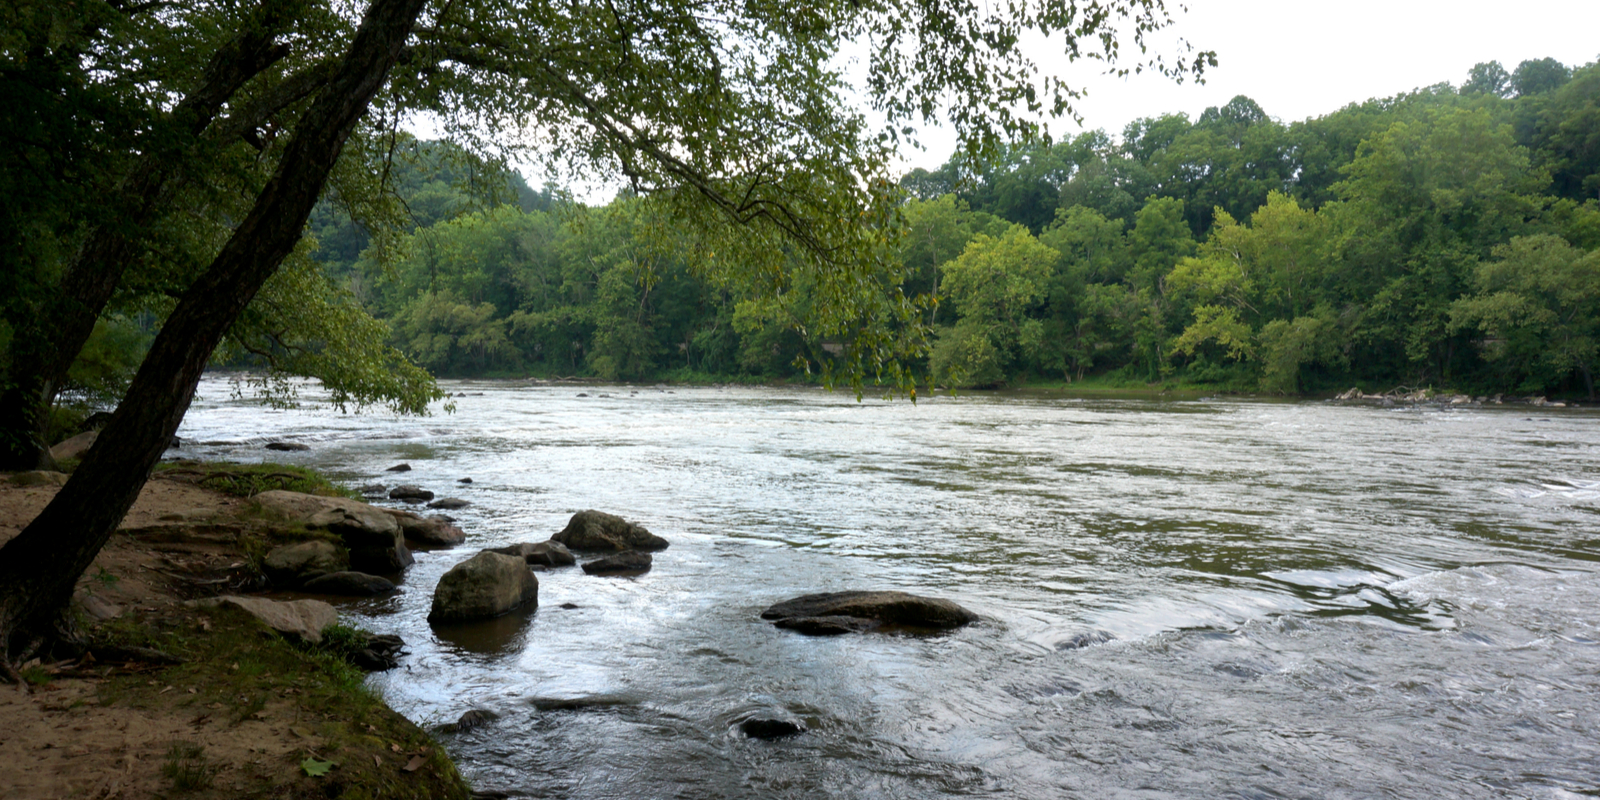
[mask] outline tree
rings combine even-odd
[[[1469,72],[1468,78],[1461,87],[1461,94],[1484,94],[1504,98],[1510,96],[1512,89],[1512,77],[1498,60],[1475,64]]]
[[[1059,259],[1059,253],[1040,243],[1021,225],[1014,225],[997,239],[980,233],[967,246],[962,255],[942,267],[944,289],[960,319],[955,328],[941,336],[941,342],[931,355],[935,373],[954,377],[961,385],[976,386],[992,385],[1003,380],[1005,366],[1029,338],[1027,311],[1043,297],[1054,265]]]
[[[1552,91],[1559,88],[1571,78],[1570,68],[1553,58],[1546,57],[1542,59],[1531,59],[1521,62],[1509,79],[1518,97],[1527,97]]]
[[[69,637],[63,613],[76,580],[118,524],[176,430],[209,357],[301,241],[310,212],[332,179],[382,209],[383,181],[364,159],[340,160],[345,150],[370,153],[395,140],[392,120],[415,109],[438,112],[456,139],[491,154],[508,152],[501,142],[532,138],[553,161],[617,173],[707,249],[706,273],[775,296],[801,282],[811,287],[813,335],[850,334],[844,360],[852,374],[906,381],[902,360],[922,343],[919,305],[895,291],[891,238],[896,193],[885,175],[886,149],[907,121],[943,119],[942,98],[971,153],[991,155],[1003,139],[1034,134],[1041,114],[1068,112],[1076,92],[1059,77],[1044,77],[1017,43],[1033,31],[1055,32],[1069,57],[1117,58],[1119,39],[1131,36],[1142,52],[1144,35],[1171,22],[1161,0],[1042,4],[1003,16],[921,0],[795,4],[764,0],[710,0],[600,7],[478,1],[370,0],[358,21],[343,3],[294,0],[173,4],[88,0],[74,4],[15,0],[4,6],[2,95],[27,95],[24,159],[38,157],[53,177],[82,170],[94,188],[123,206],[80,227],[72,215],[91,202],[63,190],[73,181],[51,177],[41,185],[62,192],[40,206],[4,208],[7,230],[42,231],[50,242],[26,253],[28,301],[17,304],[40,324],[10,330],[9,376],[27,385],[6,394],[0,426],[23,439],[13,452],[39,447],[35,420],[115,293],[167,291],[178,298],[107,427],[53,502],[0,552],[0,635],[7,663]],[[867,93],[892,125],[880,136],[843,102],[844,81],[827,67],[843,39],[868,42]],[[64,157],[48,153],[48,131],[100,125],[117,113],[139,121],[125,138],[76,137]],[[185,258],[157,262],[150,284],[126,282],[168,231],[180,238]],[[1215,59],[1205,52],[1174,66],[1154,57],[1139,63],[1170,74],[1199,73]],[[70,104],[39,99],[67,86]],[[44,307],[53,290],[63,305]]]
[[[1596,398],[1593,373],[1600,346],[1600,251],[1585,252],[1550,234],[1513,238],[1509,244],[1495,249],[1494,259],[1478,267],[1473,279],[1476,294],[1456,300],[1451,309],[1451,325],[1453,329],[1474,328],[1487,335],[1480,343],[1489,359],[1508,365],[1520,374],[1523,390],[1538,392],[1553,387],[1575,370],[1581,377],[1589,399]]]

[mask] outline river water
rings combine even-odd
[[[181,456],[307,464],[350,484],[411,482],[473,504],[451,514],[469,534],[465,547],[420,553],[396,596],[343,604],[355,621],[410,643],[401,668],[371,678],[393,707],[428,726],[480,707],[500,715],[494,725],[443,739],[473,784],[519,797],[604,798],[1563,798],[1600,795],[1600,415],[1586,409],[1379,407],[1244,400],[1077,399],[1041,394],[978,394],[895,403],[806,389],[541,386],[507,382],[447,382],[458,410],[421,419],[315,410],[275,411],[232,398],[226,381],[209,379],[183,427]],[[482,547],[546,539],[585,507],[621,514],[673,542],[643,577],[599,579],[572,568],[540,573],[540,610],[471,629],[432,630],[425,619],[438,576]],[[800,593],[890,588],[954,599],[985,620],[949,635],[806,638],[759,621],[763,607]],[[801,718],[810,731],[778,741],[748,740],[732,726],[746,714],[776,710]],[[306,442],[306,453],[264,452],[270,440]],[[397,477],[383,469],[403,460],[414,470]]]

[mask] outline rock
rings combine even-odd
[[[346,596],[369,596],[394,591],[397,585],[383,577],[355,571],[340,571],[326,574],[305,581],[301,588],[305,592]]]
[[[840,616],[803,616],[778,619],[774,623],[776,627],[793,630],[802,634],[816,636],[826,636],[869,631],[877,627],[877,623],[860,617]]]
[[[375,483],[361,486],[357,491],[366,496],[385,496],[388,490],[385,485]]]
[[[530,603],[537,605],[538,580],[524,560],[513,556],[484,551],[450,569],[440,580],[434,594],[432,606],[428,619],[433,623],[475,620],[498,616]]]
[[[427,507],[431,509],[448,510],[453,510],[463,508],[472,504],[468,501],[457,498],[442,498],[429,503]]]
[[[405,643],[399,636],[388,634],[367,634],[366,641],[361,648],[350,653],[349,659],[352,664],[366,671],[384,671],[398,666],[398,657],[402,654]]]
[[[401,463],[386,469],[385,471],[392,472],[406,472],[411,470],[413,468],[407,463]]]
[[[562,544],[572,550],[635,550],[650,551],[666,549],[670,544],[665,540],[652,534],[642,526],[627,521],[618,516],[594,510],[585,510],[574,514],[566,528],[552,537],[552,541]]]
[[[462,484],[472,484],[474,480],[470,477],[466,477],[464,478],[458,479],[457,483]]]
[[[276,601],[258,597],[224,596],[191,602],[199,606],[212,606],[225,605],[239,608],[288,638],[317,644],[322,638],[322,631],[337,622],[337,613],[331,605],[323,601],[306,599],[290,601]]]
[[[78,607],[89,619],[99,622],[109,620],[121,615],[125,611],[124,607],[92,594],[85,594],[74,598]]]
[[[444,726],[445,732],[458,733],[463,733],[486,725],[499,718],[497,714],[484,710],[474,709],[466,712],[453,724]]]
[[[288,452],[307,451],[311,449],[308,445],[302,443],[274,441],[266,444],[265,449],[270,450]]]
[[[433,499],[434,493],[414,485],[402,485],[391,489],[388,496],[392,499],[396,499],[408,502],[421,502]]]
[[[647,571],[651,568],[652,558],[649,553],[638,551],[626,551],[585,563],[581,567],[586,574],[599,575],[635,574]]]
[[[798,719],[774,717],[756,716],[739,721],[738,726],[745,735],[751,738],[769,740],[792,736],[806,732],[806,726]]]
[[[922,597],[900,592],[847,591],[805,595],[776,604],[762,612],[761,618],[776,621],[779,627],[791,628],[799,631],[826,634],[876,629],[881,626],[939,630],[952,629],[977,621],[977,615],[948,600]]]
[[[50,457],[57,462],[64,460],[81,458],[97,439],[98,431],[91,430],[66,439],[50,448]]]
[[[344,561],[340,557],[337,549],[331,542],[312,540],[278,547],[268,552],[262,562],[262,570],[273,583],[284,586],[297,585],[309,579],[340,570],[344,567]]]
[[[400,536],[400,526],[387,511],[368,504],[344,498],[325,497],[281,490],[258,493],[253,499],[262,511],[285,520],[302,524],[309,528],[321,528],[337,534],[350,546],[371,546],[386,545]]]
[[[398,536],[396,542],[393,546],[379,546],[351,547],[349,556],[350,566],[352,570],[374,574],[397,574],[415,562],[409,550]]]
[[[429,546],[447,547],[461,544],[465,539],[465,533],[447,517],[436,515],[425,518],[408,511],[388,509],[388,513],[394,516],[401,528],[403,536],[406,540]]]
[[[42,486],[47,485],[64,486],[69,477],[64,473],[43,470],[15,473],[10,478],[10,483],[19,486]]]
[[[566,547],[557,542],[549,541],[536,543],[520,543],[498,548],[491,548],[490,552],[512,555],[523,558],[526,563],[547,566],[570,566],[576,564],[576,559]]]

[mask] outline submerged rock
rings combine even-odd
[[[311,449],[308,445],[302,443],[274,441],[266,444],[264,449],[275,451],[286,452],[307,451]]]
[[[948,600],[923,597],[895,591],[847,591],[804,595],[774,605],[762,612],[761,617],[775,622],[776,626],[814,635],[830,635],[871,630],[886,626],[918,630],[944,630],[956,628],[977,621],[977,615]]]
[[[390,634],[366,634],[365,639],[360,648],[350,653],[349,659],[352,664],[366,671],[385,671],[398,666],[398,658],[402,654],[405,643],[399,636]]]
[[[451,498],[447,497],[436,500],[428,504],[428,508],[432,509],[447,510],[453,510],[467,507],[472,504],[468,501],[457,498]]]
[[[391,472],[406,472],[411,470],[413,468],[407,463],[402,463],[389,467],[385,471]]]
[[[455,723],[442,726],[443,731],[451,733],[463,733],[486,725],[498,719],[498,715],[488,711],[479,709],[473,709],[463,713]]]
[[[613,575],[636,574],[648,571],[652,564],[651,554],[638,551],[627,551],[584,563],[581,567],[586,574],[597,575]]]
[[[455,566],[441,578],[434,594],[432,608],[428,618],[430,622],[456,622],[496,617],[530,603],[537,605],[538,580],[522,558],[484,551]]]
[[[650,551],[666,549],[669,545],[667,541],[651,533],[642,526],[629,522],[618,516],[594,510],[585,510],[574,514],[565,528],[551,539],[573,550],[611,550],[616,551],[633,550]]]
[[[793,736],[806,732],[807,728],[801,720],[784,717],[753,716],[739,722],[738,726],[745,735],[751,738],[769,740]]]
[[[386,495],[388,488],[382,484],[375,483],[361,486],[357,491],[363,495],[368,496],[381,496]]]

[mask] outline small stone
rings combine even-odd
[[[429,503],[427,507],[431,509],[448,510],[454,510],[466,507],[472,504],[468,501],[457,498],[450,498],[448,497],[439,499]]]
[[[357,491],[363,495],[368,496],[381,496],[386,495],[388,489],[384,484],[374,483],[361,486]]]
[[[402,463],[389,467],[385,471],[391,472],[404,472],[411,471],[412,467],[407,463]]]
[[[465,477],[458,480],[457,483],[464,484],[472,484],[474,480],[470,477]]]
[[[585,563],[581,566],[584,572],[593,575],[620,575],[641,573],[650,570],[652,563],[652,556],[648,553],[637,551],[627,551]]]

